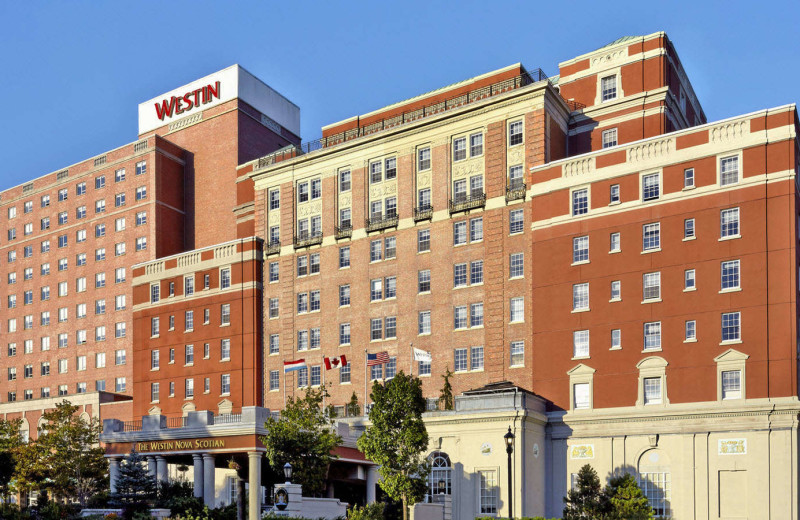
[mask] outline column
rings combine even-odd
[[[109,459],[109,469],[110,485],[109,489],[112,494],[116,492],[116,488],[117,482],[119,475],[119,469],[120,459],[116,457]]]
[[[157,480],[164,483],[168,482],[168,466],[165,457],[161,456],[156,456],[156,466]]]
[[[154,456],[147,456],[146,458],[148,465],[148,474],[154,479],[156,478],[157,472],[156,464],[156,460]]]
[[[193,477],[194,497],[202,499],[203,497],[204,490],[203,481],[203,459],[201,454],[193,454]]]
[[[379,476],[377,466],[372,465],[369,466],[367,471],[366,486],[366,492],[367,504],[376,502],[376,487],[378,480]]]
[[[258,452],[248,452],[248,467],[249,473],[248,477],[249,487],[249,512],[248,516],[249,520],[261,520],[261,463],[262,455]]]
[[[204,504],[211,508],[215,508],[215,468],[214,455],[206,453],[203,456],[203,474],[204,472],[203,481],[203,492]]]

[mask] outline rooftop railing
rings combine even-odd
[[[256,169],[261,169],[281,161],[318,150],[336,145],[391,128],[416,121],[454,109],[458,108],[541,81],[549,79],[540,68],[536,68],[523,74],[434,103],[375,121],[364,126],[357,118],[356,127],[333,135],[302,143],[298,146],[289,146],[260,158],[256,165]]]

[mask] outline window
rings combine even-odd
[[[105,260],[106,256],[105,248],[97,248],[95,252],[95,260],[97,261],[101,261]],[[85,254],[83,254],[84,262],[85,264]]]
[[[688,168],[684,170],[684,189],[691,188],[695,187],[695,176],[693,168]]]
[[[135,164],[135,175],[141,175],[146,173],[147,171],[147,165],[146,161],[140,161]]]
[[[121,283],[125,281],[126,279],[126,268],[122,267],[120,268],[115,269],[115,283]]]
[[[350,344],[351,338],[351,330],[350,323],[341,323],[339,326],[339,345],[346,345]]]
[[[454,329],[466,329],[468,320],[467,310],[467,306],[458,306],[454,308]]]
[[[185,398],[192,398],[194,395],[194,382],[192,378],[187,378],[189,379],[185,379]]]
[[[643,379],[644,404],[646,405],[662,403],[662,388],[661,384],[662,380],[660,377],[648,377]]]
[[[591,406],[591,398],[590,383],[577,383],[573,385],[573,409],[589,409]]]
[[[685,341],[692,341],[696,340],[696,320],[686,320],[685,323]]]
[[[339,287],[339,306],[350,306],[350,285],[343,285]]]
[[[297,351],[304,351],[308,349],[308,330],[301,330],[297,332]]]
[[[417,165],[418,171],[428,170],[431,166],[431,150],[429,147],[418,149],[417,158]]]
[[[228,289],[231,285],[231,272],[230,268],[224,268],[220,270],[220,289]]]
[[[320,290],[310,291],[310,308],[311,312],[320,310]]]
[[[453,244],[456,245],[467,244],[467,225],[466,221],[461,221],[453,223]]]
[[[740,260],[733,260],[731,261],[725,261],[721,263],[721,290],[732,290],[740,288]]]
[[[522,165],[514,165],[509,168],[509,187],[513,189],[522,188],[523,186],[523,178],[524,174]]]
[[[608,77],[601,78],[601,101],[606,101],[615,99],[617,96],[617,75],[607,76]]]
[[[729,371],[722,371],[721,377],[722,377],[722,400],[737,399],[741,399],[742,395],[741,388],[741,376],[742,372],[739,370],[733,370]]]
[[[643,251],[660,249],[660,223],[643,224]]]
[[[417,205],[417,209],[422,210],[428,210],[432,209],[431,196],[431,188],[425,188],[418,191]]]
[[[423,270],[418,272],[418,292],[421,293],[430,292],[431,288],[431,275],[430,270]]]
[[[350,266],[350,246],[346,246],[339,249],[339,268],[345,268]]]
[[[95,286],[96,288],[100,288],[105,287],[105,282],[106,280],[105,273],[98,273],[94,276],[96,277]]]
[[[458,287],[465,287],[467,284],[467,265],[468,264],[464,263],[454,265],[454,282],[453,286],[457,288]]]
[[[483,261],[481,260],[471,262],[470,267],[470,284],[474,285],[483,283]]]
[[[340,210],[340,217],[339,221],[340,225],[340,229],[344,230],[352,228],[352,216],[351,218],[352,213],[350,208],[345,208]]]
[[[374,318],[376,319],[371,319],[371,324],[370,328],[371,334],[371,340],[379,340],[383,338],[383,320],[379,318]]]
[[[606,130],[602,132],[602,147],[603,149],[612,147],[617,145],[617,128]]]
[[[311,200],[317,199],[321,197],[321,179],[315,179],[311,181]]]
[[[193,315],[193,310],[187,310],[189,311],[185,311],[185,331],[189,331],[193,330],[193,322],[194,324]]]
[[[145,186],[141,186],[136,188],[135,193],[135,197],[136,201],[140,201],[146,199],[147,197],[147,187]]]
[[[68,239],[66,234],[58,236],[58,247],[61,248],[66,247],[68,243]],[[85,230],[84,233],[85,235]]]
[[[589,310],[589,283],[582,283],[580,284],[573,284],[573,311],[584,310]]]
[[[384,242],[385,242],[385,259],[392,259],[396,257],[396,237],[387,237]],[[319,258],[317,254],[317,259]],[[312,259],[313,261],[313,254]]]
[[[470,370],[483,370],[484,366],[484,350],[482,346],[475,346],[470,348]]]
[[[520,209],[518,210],[514,210],[510,212],[509,217],[510,217],[509,226],[510,227],[509,232],[511,234],[521,233],[524,228],[524,210]]]
[[[572,263],[589,262],[589,237],[587,236],[573,238],[573,256]]]
[[[621,249],[621,237],[619,232],[615,232],[610,234],[610,252],[619,252]]]
[[[657,200],[660,196],[660,188],[659,173],[654,173],[652,174],[644,175],[642,178],[642,200],[644,201]]]
[[[136,238],[136,251],[141,251],[146,250],[147,246],[147,238],[145,237],[138,237],[140,238]]]
[[[137,212],[136,215],[136,226],[138,226],[143,225],[147,223],[147,216],[146,212],[142,211],[143,212]]]
[[[510,299],[510,322],[513,323],[524,322],[524,297],[516,297]]]
[[[453,161],[458,161],[463,160],[467,158],[466,137],[462,137],[453,140]]]
[[[619,184],[615,184],[610,186],[610,204],[612,204],[619,203],[621,199],[620,198],[620,188]]]
[[[467,348],[458,348],[454,350],[454,371],[456,372],[467,371],[468,369]]]
[[[509,146],[513,146],[518,145],[523,143],[523,121],[517,121],[509,123]]]
[[[621,349],[621,329],[612,329],[611,334],[611,349],[614,350]]]
[[[269,298],[269,318],[279,318],[279,298]]]
[[[584,188],[583,189],[579,189],[572,192],[572,215],[575,216],[582,215],[588,213],[588,189]]]
[[[385,327],[385,339],[393,339],[397,337],[396,335],[397,325],[397,321],[396,317],[392,316],[390,317],[386,317],[384,321]]]
[[[382,240],[373,240],[370,244],[370,262],[380,261],[382,258]]]
[[[483,133],[476,133],[471,135],[470,136],[470,156],[473,157],[478,156],[483,154]]]
[[[154,337],[158,336],[160,331],[160,321],[158,317],[152,317],[151,320],[151,336]]]
[[[50,196],[48,195],[43,195],[41,198],[41,208],[44,208],[49,207],[50,203]]]
[[[45,218],[40,219],[40,230],[48,230],[50,227],[50,221],[49,217],[45,217]],[[62,214],[66,216],[66,213],[62,213]],[[61,213],[60,215],[59,213],[59,219],[60,217]]]
[[[396,276],[385,277],[385,298],[388,299],[396,298],[397,285],[396,284]]]
[[[115,365],[119,366],[121,365],[125,365],[126,363],[126,350],[122,349],[120,349],[115,351]]]
[[[158,370],[160,367],[160,351],[158,350],[152,350],[151,353],[151,370]]]
[[[658,322],[649,322],[644,324],[644,350],[661,350],[661,321]]]
[[[510,255],[509,266],[509,278],[515,278],[524,276],[524,253],[514,253]]]
[[[155,383],[151,383],[151,402],[158,402],[159,400],[160,387],[160,383],[154,382]]]
[[[221,307],[221,325],[229,325],[230,323],[230,304],[222,304]]]
[[[732,156],[728,157],[720,158],[720,180],[719,182],[720,186],[725,186],[738,183],[739,181],[739,160],[738,156]]]
[[[515,341],[510,343],[510,366],[524,366],[524,341]]]
[[[95,189],[100,189],[104,187],[105,187],[105,176],[103,175],[95,178]]]
[[[420,311],[418,314],[418,334],[431,334],[431,316],[430,311]]]
[[[690,219],[684,219],[684,240],[689,239],[695,238],[695,219],[694,218]]]
[[[721,317],[722,333],[722,342],[729,342],[740,341],[741,337],[740,322],[741,317],[739,312],[731,312],[727,313],[722,313]]]
[[[478,470],[479,480],[479,506],[481,514],[497,514],[498,510],[499,491],[497,485],[495,470]]]
[[[280,384],[280,378],[279,371],[275,370],[271,370],[269,374],[269,390],[274,391],[279,390]]]
[[[585,358],[589,357],[589,331],[587,330],[573,331],[573,358]]]
[[[660,291],[660,272],[655,272],[653,273],[645,273],[643,276],[643,301],[660,299],[661,296]]]
[[[738,237],[740,233],[739,224],[739,208],[732,208],[730,209],[722,210],[720,213],[720,238],[733,237]]]
[[[115,195],[115,207],[121,207],[125,205],[125,194],[124,192]]]
[[[230,374],[221,374],[221,395],[230,395]],[[312,372],[314,368],[320,369],[317,367],[312,367]]]
[[[684,275],[684,290],[693,290],[696,288],[695,281],[695,269],[688,269],[690,270],[685,270]]]

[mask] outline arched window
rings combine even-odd
[[[428,479],[428,492],[432,502],[435,501],[435,497],[442,494],[442,489],[446,495],[451,494],[451,472],[452,470],[450,458],[445,452],[435,451],[430,454],[428,458],[431,465],[431,469]],[[440,482],[444,483],[440,487]]]
[[[20,427],[19,431],[22,438],[22,442],[28,443],[30,439],[30,427],[27,419],[23,417],[21,420]]]
[[[665,452],[654,448],[646,451],[640,456],[637,467],[639,474],[639,485],[653,510],[654,518],[671,518],[671,479],[670,462]]]

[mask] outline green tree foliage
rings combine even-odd
[[[302,485],[304,495],[314,496],[324,491],[325,479],[329,465],[336,457],[331,453],[341,441],[341,437],[334,432],[333,419],[325,414],[321,404],[326,393],[325,388],[318,390],[308,389],[303,398],[289,399],[278,420],[270,416],[265,425],[267,433],[261,440],[266,449],[266,458],[273,471],[282,476],[282,468],[287,462],[291,464],[293,469],[292,481]]]
[[[361,410],[358,402],[358,398],[355,392],[353,392],[350,401],[347,403],[346,408],[347,416],[352,417],[361,416]]]
[[[613,520],[648,520],[653,518],[653,512],[646,497],[645,497],[636,480],[631,474],[626,474],[612,478],[605,490],[606,495],[610,501],[612,512],[609,518]]]
[[[156,480],[146,471],[144,458],[133,449],[123,460],[120,464],[119,473],[116,484],[116,490],[111,496],[111,503],[123,509],[123,515],[126,520],[132,519],[136,514],[145,512],[155,501],[157,494]]]
[[[597,473],[590,464],[586,464],[580,470],[577,476],[576,486],[570,490],[564,499],[565,505],[563,516],[563,520],[577,520],[592,519],[603,520],[607,519],[610,512],[610,504],[602,489]]]
[[[0,496],[6,496],[10,491],[10,486],[19,452],[23,444],[23,440],[20,431],[21,419],[14,419],[12,420],[0,420]]]
[[[384,514],[385,504],[381,502],[377,502],[361,507],[355,504],[352,508],[348,509],[347,516],[347,520],[384,520]]]
[[[450,380],[453,374],[450,370],[448,366],[444,375],[441,376],[444,381],[443,386],[440,393],[439,402],[444,410],[454,410],[454,397],[452,387]]]
[[[376,381],[373,385],[371,396],[373,406],[369,414],[371,424],[356,443],[365,456],[379,465],[379,472],[382,478],[380,486],[389,497],[402,502],[404,520],[408,519],[408,506],[422,499],[425,492],[426,477],[429,471],[429,467],[424,455],[428,447],[428,434],[421,415],[426,410],[426,402],[422,394],[421,383],[419,379],[412,376],[406,376],[402,371],[383,385]]]
[[[107,462],[104,457],[104,450],[99,445],[100,423],[96,418],[86,422],[77,415],[79,408],[65,400],[43,414],[44,423],[40,428],[37,439],[21,446],[15,468],[15,478],[17,486],[22,490],[28,491],[35,489],[52,493],[54,497],[61,499],[77,498],[81,505],[85,506],[88,498],[106,487]]]

